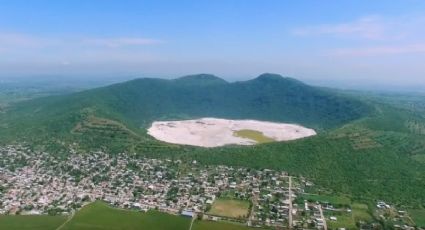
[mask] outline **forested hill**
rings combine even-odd
[[[366,113],[367,109],[362,103],[350,99],[342,98],[309,86],[292,79],[270,74],[264,74],[253,80],[233,83],[227,83],[223,80],[209,75],[201,75],[181,78],[169,81],[149,79],[140,79],[109,87],[97,92],[104,94],[108,107],[139,123],[147,120],[151,121],[160,118],[204,117],[208,116],[228,118],[251,118],[255,119],[298,123],[315,128],[328,128],[337,126],[360,117]]]
[[[41,98],[16,104],[0,116],[0,142],[18,142],[35,143],[51,152],[58,153],[60,149],[67,153],[70,147],[85,152],[89,148],[107,148],[111,153],[124,151],[133,152],[152,157],[171,157],[193,159],[206,164],[224,164],[284,170],[310,178],[317,184],[334,191],[370,199],[382,199],[395,202],[424,204],[424,192],[425,120],[423,113],[397,108],[377,100],[370,100],[363,97],[361,101],[344,96],[339,93],[310,86],[296,80],[271,74],[264,74],[252,80],[230,83],[211,75],[194,75],[171,80],[145,78],[62,96]],[[251,147],[233,146],[209,149],[170,145],[157,141],[146,135],[145,127],[153,120],[195,118],[209,116],[228,118],[247,118],[298,123],[319,130],[319,135],[301,140],[260,145]]]
[[[202,117],[208,116],[226,118],[245,118],[295,123],[318,129],[332,128],[364,116],[368,110],[367,106],[356,100],[341,97],[292,79],[273,74],[264,74],[252,80],[230,83],[212,75],[201,74],[184,77],[172,80],[146,78],[135,80],[61,97],[51,97],[20,103],[9,114],[30,114],[34,119],[47,118],[51,121],[57,120],[59,116],[84,111],[92,111],[98,116],[105,116],[131,123],[136,126],[142,126],[154,120]]]

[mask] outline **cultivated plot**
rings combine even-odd
[[[217,199],[213,204],[210,211],[209,210],[208,214],[233,218],[244,218],[248,216],[249,212],[249,201],[230,199]]]

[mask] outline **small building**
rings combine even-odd
[[[195,214],[193,212],[184,210],[181,212],[182,217],[183,216],[193,218]]]

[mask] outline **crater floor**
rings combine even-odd
[[[170,143],[177,144],[198,146],[205,147],[215,147],[233,144],[240,145],[252,145],[261,143],[260,140],[283,141],[293,140],[315,135],[315,130],[294,124],[279,123],[253,120],[234,120],[214,118],[200,118],[202,119],[174,121],[155,121],[148,130],[148,134],[159,140]],[[253,132],[248,132],[249,135],[240,135],[247,132],[247,130]],[[257,134],[258,138],[254,135]]]

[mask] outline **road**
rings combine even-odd
[[[192,218],[191,223],[189,229],[190,230],[192,230],[192,227],[194,222],[197,217],[197,215],[194,215]]]
[[[289,184],[288,188],[289,204],[289,208],[288,221],[288,225],[289,229],[292,229],[293,224],[292,223],[292,178],[293,177],[289,176]]]
[[[252,201],[252,207],[250,211],[250,214],[248,220],[248,225],[251,225],[253,220],[254,220],[255,214],[255,207],[257,206],[258,202],[258,194],[253,194]]]
[[[74,216],[76,212],[77,211],[73,211],[69,217],[68,217],[66,221],[57,228],[55,229],[58,230],[59,230],[63,228]]]
[[[319,208],[321,219],[323,220],[323,224],[324,230],[327,230],[327,224],[325,218],[323,214],[322,206],[320,205],[319,204]]]

